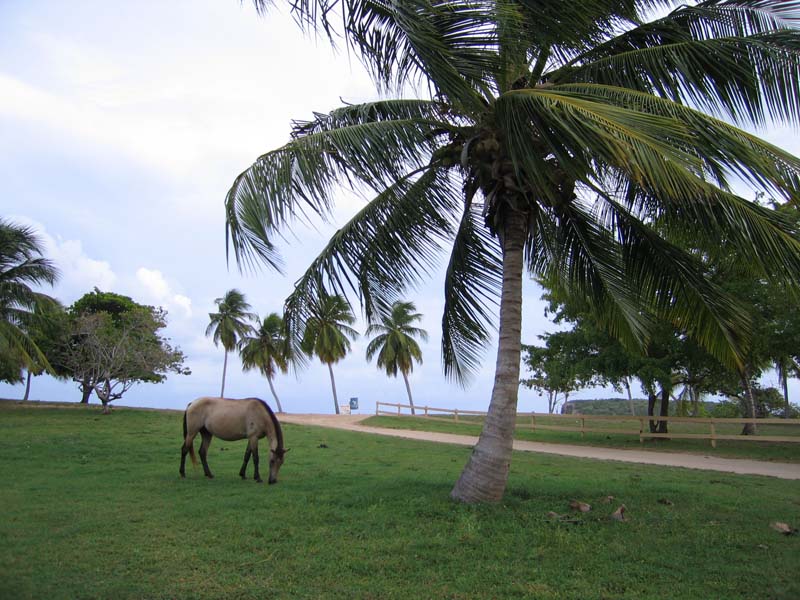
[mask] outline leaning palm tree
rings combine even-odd
[[[239,350],[243,368],[246,371],[257,368],[266,378],[271,392],[275,400],[279,412],[283,412],[280,401],[274,389],[273,380],[277,372],[287,373],[289,365],[289,348],[284,332],[284,324],[281,316],[273,312],[262,320],[256,319],[259,324],[257,329],[253,329],[252,333],[243,337],[239,343]]]
[[[51,367],[45,356],[29,334],[29,329],[34,325],[37,313],[54,308],[57,304],[49,296],[33,290],[31,286],[55,283],[59,275],[58,270],[52,262],[42,256],[42,243],[32,228],[16,224],[0,218],[0,348],[4,356],[11,357],[28,371],[45,369],[50,371]]]
[[[205,332],[205,336],[211,336],[215,345],[223,344],[224,352],[224,359],[220,397],[224,397],[225,382],[227,367],[228,353],[235,348],[239,339],[250,333],[252,329],[248,322],[254,319],[255,315],[249,311],[250,307],[242,293],[236,289],[231,289],[222,297],[214,300],[219,312],[209,314],[210,322]]]
[[[392,305],[390,314],[384,315],[381,319],[381,323],[371,324],[366,332],[367,336],[378,334],[375,338],[371,340],[366,350],[366,359],[371,360],[377,353],[377,366],[384,369],[388,376],[396,376],[399,370],[404,380],[412,415],[416,413],[407,374],[413,371],[413,362],[422,363],[422,354],[419,346],[414,338],[418,337],[424,341],[428,339],[427,332],[423,329],[415,327],[412,324],[421,319],[423,315],[415,312],[416,308],[412,302],[395,301]]]
[[[754,273],[789,283],[796,290],[800,281],[800,247],[783,216],[740,196],[731,184],[742,181],[785,201],[800,197],[800,159],[739,128],[800,121],[800,3],[793,0],[711,0],[691,6],[669,0],[552,0],[548,2],[427,0],[391,3],[341,0],[336,11],[323,0],[294,3],[299,21],[352,45],[384,89],[400,92],[416,81],[429,85],[431,99],[386,100],[343,107],[294,125],[291,142],[260,157],[235,180],[226,198],[228,236],[240,265],[259,260],[281,265],[274,242],[294,220],[310,213],[329,216],[340,183],[358,187],[373,198],[337,232],[299,280],[284,309],[290,333],[303,331],[310,301],[324,291],[343,293],[355,288],[369,321],[435,268],[441,247],[452,248],[445,275],[442,351],[446,375],[463,384],[479,365],[493,326],[493,303],[499,300],[499,335],[494,386],[481,436],[451,495],[464,502],[498,501],[504,493],[510,465],[519,384],[523,272],[554,281],[584,297],[605,327],[628,344],[643,343],[654,320],[667,319],[731,365],[739,364],[749,325],[743,309],[707,277],[707,265],[722,253],[733,254]],[[678,8],[647,23],[645,11],[673,6]],[[688,234],[695,252],[683,250]]]
[[[356,321],[345,298],[339,295],[328,295],[324,293],[312,300],[308,308],[310,314],[306,320],[299,348],[309,356],[317,356],[323,364],[328,366],[336,414],[340,414],[334,375],[332,365],[346,356],[351,348],[350,340],[355,340],[359,334],[350,326]]]

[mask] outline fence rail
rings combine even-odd
[[[663,416],[553,414],[530,412],[517,412],[517,419],[530,419],[529,427],[532,431],[541,430],[580,432],[582,437],[587,433],[610,433],[628,435],[637,435],[642,443],[648,438],[701,439],[710,440],[711,446],[715,448],[717,440],[727,440],[788,443],[800,443],[800,436],[740,435],[717,434],[717,425],[742,424],[800,426],[800,419],[762,418],[764,419]],[[460,417],[468,416],[485,416],[487,412],[461,409],[421,406],[412,407],[407,404],[382,402],[377,401],[375,415],[410,417],[420,416],[432,421],[460,422]],[[652,433],[645,427],[648,421],[699,424],[708,424],[709,433]],[[636,421],[639,425],[638,430],[586,426],[587,422],[591,425],[592,421]],[[580,426],[543,424],[540,419],[568,420],[573,422],[580,421]],[[527,427],[518,421],[517,428]],[[410,412],[402,412],[405,408]]]

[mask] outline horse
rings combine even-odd
[[[269,484],[275,483],[286,452],[281,426],[273,412],[263,400],[257,398],[233,399],[214,397],[201,397],[188,404],[183,419],[183,428],[184,440],[181,453],[180,476],[185,477],[185,456],[189,454],[194,465],[198,464],[192,443],[199,432],[203,438],[199,451],[205,476],[210,479],[214,478],[207,463],[207,454],[213,435],[227,441],[247,439],[248,444],[239,474],[242,479],[246,479],[246,468],[252,455],[254,466],[254,480],[259,483],[263,482],[259,473],[259,463],[258,440],[266,436],[270,444],[270,459]]]

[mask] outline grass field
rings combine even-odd
[[[448,500],[448,492],[468,457],[469,449],[309,427],[284,426],[289,452],[277,486],[238,479],[244,444],[213,441],[209,459],[217,479],[205,480],[198,469],[179,479],[180,414],[120,409],[105,417],[95,408],[32,408],[2,401],[0,405],[0,503],[0,596],[4,599],[380,598],[693,599],[795,599],[800,597],[800,536],[783,536],[769,528],[770,521],[800,523],[800,482],[516,453],[505,502],[491,506],[464,506]],[[551,521],[546,512],[568,513],[572,498],[591,503],[595,507],[572,523]],[[626,504],[630,521],[619,523],[608,518],[619,501]],[[616,497],[613,504],[600,503],[608,494]]]
[[[800,443],[782,443],[724,440],[717,441],[717,448],[712,448],[708,439],[647,439],[641,444],[637,434],[630,435],[607,432],[587,432],[583,438],[580,433],[539,429],[532,432],[529,417],[519,417],[516,439],[542,442],[597,446],[635,450],[650,450],[668,452],[684,452],[732,458],[744,458],[780,462],[800,462]],[[427,419],[423,417],[397,416],[373,416],[364,421],[365,425],[380,427],[476,435],[481,431],[482,417],[461,415],[458,422]],[[759,435],[800,437],[800,425],[758,425]],[[586,427],[597,428],[622,429],[638,431],[639,421],[623,420],[586,421]],[[674,433],[709,433],[709,425],[678,422],[669,424],[669,430]],[[580,418],[572,419],[537,417],[537,424],[580,427]],[[739,435],[742,425],[735,424],[717,425],[717,434]]]

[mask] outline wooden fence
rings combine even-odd
[[[647,438],[693,439],[708,439],[715,449],[717,440],[800,443],[800,436],[743,435],[717,434],[717,426],[728,424],[741,425],[746,424],[800,426],[800,419],[762,418],[726,418],[659,416],[555,414],[530,412],[517,412],[517,428],[526,426],[525,422],[528,418],[531,431],[546,430],[580,432],[582,437],[587,433],[608,433],[628,435],[637,435],[641,443]],[[469,410],[423,406],[414,406],[416,415],[435,421],[460,422],[460,417],[485,417],[486,412]],[[650,421],[663,421],[675,423],[708,424],[709,433],[651,433],[646,425]],[[376,415],[403,416],[410,416],[411,405],[380,402],[376,402]],[[604,421],[638,421],[638,429],[591,427],[592,422]],[[580,421],[580,426],[572,425],[553,425],[541,422],[552,420]]]

